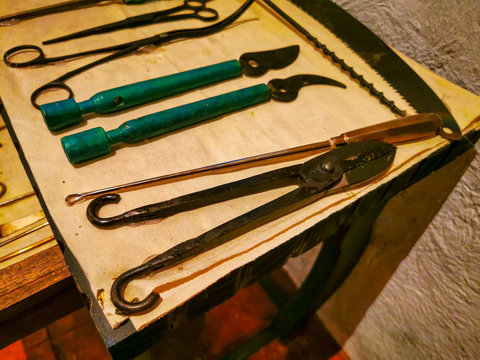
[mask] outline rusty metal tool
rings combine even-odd
[[[43,7],[24,11],[0,17],[0,26],[13,25],[20,21],[33,18],[47,15],[57,13],[64,12],[80,8],[96,5],[102,3],[118,3],[121,1],[115,0],[72,0]],[[147,0],[122,0],[126,5],[143,3]]]
[[[19,201],[32,196],[35,196],[35,192],[33,191],[26,193],[10,199],[4,201],[0,203],[0,207],[9,205],[11,204]]]
[[[304,163],[290,166],[248,178],[176,198],[163,202],[145,206],[113,218],[100,218],[97,213],[103,205],[118,201],[119,195],[114,194],[104,195],[92,201],[88,209],[89,220],[96,226],[104,227],[117,226],[150,219],[167,217],[178,213],[245,196],[287,186],[297,185],[299,187],[292,191],[210,230],[197,237],[181,243],[146,262],[120,275],[114,282],[111,289],[111,300],[121,314],[132,314],[149,310],[161,299],[160,294],[153,292],[142,300],[130,301],[124,298],[124,291],[131,281],[177,265],[193,257],[212,249],[273,220],[310,204],[328,195],[346,190],[369,182],[385,173],[393,162],[396,150],[394,145],[376,141],[366,141],[352,144],[330,151]]]
[[[115,129],[106,132],[101,126],[61,138],[62,147],[69,161],[73,164],[77,164],[103,156],[112,152],[112,145],[123,143],[131,144],[154,138],[222,115],[273,99],[282,102],[290,102],[296,99],[301,88],[310,85],[327,85],[345,88],[345,85],[332,79],[317,75],[304,74],[290,77],[286,79],[274,79],[265,84],[260,84],[170,109],[127,121]]]
[[[68,92],[68,98],[74,98],[73,90],[64,82],[69,79],[92,68],[118,58],[131,54],[148,45],[161,46],[171,42],[174,40],[195,38],[212,34],[218,32],[234,22],[246,11],[255,0],[246,0],[241,7],[229,16],[222,20],[206,27],[174,30],[155,35],[150,37],[121,44],[66,55],[51,57],[47,57],[41,48],[35,45],[22,45],[14,47],[5,52],[3,59],[8,67],[18,68],[41,65],[46,65],[65,60],[82,58],[86,56],[105,53],[113,53],[102,58],[85,65],[79,68],[72,70],[53,80],[43,85],[34,91],[31,96],[31,102],[34,107],[38,109],[39,105],[36,100],[43,92],[53,89],[62,89]],[[38,54],[36,58],[26,61],[20,62],[13,61],[13,57],[25,51],[35,52]]]
[[[211,0],[185,0],[182,5],[173,7],[169,9],[129,17],[123,20],[95,27],[41,42],[45,45],[56,43],[88,36],[101,34],[118,30],[132,28],[159,23],[169,22],[187,19],[195,19],[208,22],[213,21],[218,19],[218,12],[214,9],[206,7],[206,2]]]
[[[204,175],[211,174],[215,171],[230,169],[244,165],[252,164],[252,167],[268,160],[284,158],[288,156],[297,155],[307,156],[351,143],[369,140],[377,140],[392,143],[399,143],[427,139],[441,134],[442,122],[438,115],[430,113],[410,116],[389,121],[351,131],[324,141],[271,152],[193,169],[155,177],[95,190],[67,195],[65,199],[67,205],[71,206],[97,196],[114,192],[121,192],[130,191],[150,186],[159,185],[168,181],[178,180],[194,175]]]
[[[90,99],[77,103],[73,98],[40,105],[40,111],[49,130],[56,131],[81,123],[83,115],[94,113],[99,114],[113,113],[161,99],[197,88],[244,75],[252,77],[261,76],[271,69],[281,69],[293,63],[298,56],[300,48],[297,44],[283,48],[265,51],[244,53],[238,60],[231,60],[208,66],[157,78],[131,84],[102,91],[94,95]]]

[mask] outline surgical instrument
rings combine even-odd
[[[265,84],[256,85],[192,103],[162,111],[125,122],[117,128],[107,132],[101,126],[71,135],[63,137],[60,142],[68,159],[73,165],[90,160],[109,154],[112,150],[112,145],[120,143],[136,143],[196,124],[237,110],[273,99],[284,102],[289,102],[296,99],[299,91],[302,87],[315,84],[335,86],[345,88],[345,85],[332,79],[321,76],[304,74],[293,76],[286,79],[274,79]]]
[[[214,9],[204,6],[208,0],[183,0],[185,4],[168,9],[139,15],[128,17],[123,20],[95,27],[52,39],[41,42],[45,45],[56,43],[88,36],[101,34],[118,30],[132,28],[149,25],[157,23],[169,22],[187,19],[195,19],[208,22],[213,21],[218,19],[218,12]]]
[[[42,221],[41,223],[37,222],[35,224],[33,227],[27,226],[25,230],[21,230],[6,237],[2,240],[0,242],[0,247],[4,246],[23,237],[49,225],[49,222],[46,220],[41,220]]]
[[[238,60],[231,60],[208,66],[114,88],[97,93],[87,100],[77,103],[73,98],[40,105],[40,111],[49,130],[56,131],[81,123],[83,115],[92,113],[103,114],[112,113],[147,103],[190,90],[243,75],[254,77],[264,75],[269,69],[278,69],[288,66],[299,56],[299,46],[295,45],[278,49],[266,51],[243,53]]]
[[[32,191],[21,195],[20,195],[11,199],[6,200],[0,203],[0,207],[8,205],[24,199],[35,195],[35,193],[36,192]]]
[[[130,301],[124,297],[124,292],[129,283],[138,278],[142,278],[176,266],[186,260],[213,249],[235,238],[269,222],[313,203],[323,197],[365,184],[385,174],[393,162],[396,150],[395,146],[383,142],[367,141],[347,145],[319,156],[302,164],[293,165],[176,198],[163,202],[142,207],[116,217],[108,218],[99,218],[98,211],[105,204],[118,202],[120,196],[116,194],[104,195],[92,201],[88,209],[89,220],[95,225],[101,227],[119,226],[125,224],[157,218],[161,218],[213,204],[287,186],[298,185],[296,189],[220,225],[195,238],[182,242],[136,267],[125,272],[115,279],[111,288],[111,300],[120,313],[131,314],[148,310],[161,300],[160,294],[154,290],[145,299]]]
[[[232,14],[226,18],[216,23],[209,26],[199,28],[175,30],[159,34],[146,38],[121,44],[67,55],[52,57],[46,57],[42,49],[35,45],[22,45],[11,48],[4,55],[4,61],[8,66],[16,68],[37,65],[45,65],[64,60],[71,59],[108,52],[113,52],[113,53],[74,70],[70,71],[40,87],[33,92],[31,96],[31,102],[34,107],[38,109],[37,98],[44,92],[51,89],[62,89],[67,91],[69,99],[74,97],[73,91],[65,82],[65,81],[87,70],[110,61],[130,54],[145,46],[150,45],[158,46],[174,40],[199,37],[209,35],[221,30],[232,23],[246,11],[255,0],[246,0],[244,4]],[[29,50],[38,53],[37,57],[31,60],[22,62],[17,62],[11,61],[12,57],[25,50]]]
[[[0,257],[0,262],[3,262],[22,254],[30,251],[45,244],[55,240],[55,236],[52,235],[42,240],[31,245],[25,247],[21,249],[8,254],[4,256]]]

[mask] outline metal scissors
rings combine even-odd
[[[150,45],[159,46],[173,40],[184,38],[194,38],[211,34],[221,30],[233,22],[244,13],[255,0],[248,0],[236,11],[226,18],[214,24],[204,27],[199,28],[175,30],[163,33],[150,37],[118,45],[71,54],[53,57],[46,57],[42,49],[35,45],[22,45],[11,48],[4,55],[4,61],[9,67],[20,68],[24,67],[45,65],[65,60],[78,58],[86,56],[108,52],[114,53],[76,69],[68,72],[56,79],[42,86],[33,92],[31,96],[31,102],[34,107],[39,109],[39,105],[36,101],[40,94],[50,89],[64,89],[69,93],[68,98],[73,98],[74,94],[71,88],[65,84],[65,81],[83,72],[96,66],[132,53],[145,46]],[[32,51],[38,54],[36,58],[22,62],[18,62],[12,61],[12,58],[20,53],[27,51]]]
[[[168,217],[178,213],[237,198],[270,190],[295,185],[299,187],[292,191],[210,230],[197,237],[179,244],[146,262],[120,275],[114,282],[111,289],[111,301],[122,314],[131,314],[144,311],[155,305],[161,298],[158,293],[152,292],[144,300],[130,301],[124,298],[124,291],[131,281],[174,266],[188,259],[210,250],[238,236],[314,202],[325,196],[360,185],[380,176],[386,172],[394,160],[396,147],[390,144],[378,141],[366,141],[346,145],[319,156],[302,164],[293,165],[176,198],[130,210],[120,215],[107,218],[99,217],[98,212],[105,204],[118,203],[120,199],[119,194],[107,194],[94,199],[87,208],[87,216],[90,222],[98,227],[115,227],[148,220]]]
[[[128,17],[123,20],[95,27],[42,42],[45,45],[88,36],[105,33],[122,29],[138,27],[158,23],[174,21],[193,18],[204,21],[213,21],[218,19],[218,12],[214,9],[206,7],[206,3],[211,0],[184,0],[183,5],[160,11],[148,13],[136,16]]]

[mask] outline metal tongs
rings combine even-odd
[[[369,181],[386,172],[392,163],[397,147],[387,143],[376,141],[367,141],[347,145],[319,156],[302,164],[293,165],[244,179],[186,195],[162,202],[141,207],[110,218],[103,218],[98,215],[100,208],[106,204],[117,203],[120,199],[119,194],[106,194],[95,199],[88,205],[87,214],[89,221],[99,227],[114,227],[142,221],[167,217],[178,213],[237,198],[278,188],[294,185],[299,187],[290,192],[210,230],[199,236],[179,244],[139,266],[125,272],[114,281],[111,290],[111,300],[121,314],[131,314],[146,311],[157,303],[162,298],[154,291],[144,299],[137,301],[129,301],[124,298],[124,290],[132,280],[147,276],[158,271],[177,265],[187,259],[203,253],[268,222],[305,206],[325,196],[348,189]]]
[[[98,26],[41,42],[45,45],[84,37],[94,35],[102,34],[123,29],[135,28],[137,27],[159,23],[177,21],[191,18],[206,21],[213,21],[218,19],[219,13],[214,9],[206,7],[207,0],[184,0],[183,4],[169,9],[147,13],[139,15],[128,17],[122,20]]]

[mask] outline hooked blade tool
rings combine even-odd
[[[295,100],[300,89],[305,86],[318,84],[335,86],[345,88],[345,85],[332,79],[316,75],[298,75],[285,79],[274,79],[265,84],[261,84],[238,90],[203,100],[145,116],[125,122],[117,128],[106,132],[102,127],[95,128],[61,138],[64,151],[69,161],[74,164],[83,162],[109,154],[112,150],[111,145],[122,143],[136,143],[162,135],[182,128],[263,102],[273,99],[284,102],[289,102]]]
[[[222,244],[269,222],[312,203],[325,196],[364,184],[385,173],[393,162],[396,150],[394,145],[376,141],[366,141],[347,145],[319,156],[302,164],[293,165],[237,181],[137,209],[131,211],[132,216],[125,216],[121,219],[112,218],[108,219],[99,218],[97,214],[101,206],[108,203],[117,202],[119,195],[114,194],[104,195],[92,201],[89,207],[89,220],[97,226],[109,226],[171,216],[178,213],[245,196],[297,184],[298,188],[292,191],[210,230],[197,237],[181,243],[146,262],[120,275],[114,282],[111,289],[111,301],[122,314],[132,314],[148,310],[162,298],[154,291],[144,299],[137,301],[128,301],[124,296],[124,291],[131,281],[174,266],[188,259],[210,250]]]
[[[281,69],[293,63],[298,56],[300,49],[298,45],[294,45],[278,49],[258,52],[243,53],[238,60],[231,60],[216,64],[179,73],[135,83],[102,91],[94,95],[89,99],[78,103],[72,98],[39,106],[44,120],[50,130],[55,132],[82,122],[82,115],[94,113],[99,114],[114,113],[129,108],[147,103],[204,86],[244,75],[254,77],[263,75],[271,69]]]
[[[337,147],[356,142],[371,140],[375,140],[387,142],[394,144],[427,139],[439,135],[442,124],[440,117],[434,113],[416,115],[392,120],[378,124],[350,131],[324,141],[299,146],[256,155],[197,168],[135,181],[123,184],[85,192],[70,194],[66,196],[65,201],[68,207],[96,196],[116,192],[132,191],[149,186],[159,185],[167,181],[180,180],[188,176],[212,174],[216,171],[227,169],[233,170],[237,167],[252,164],[251,166],[259,166],[261,162],[274,159],[283,159],[290,155],[308,156],[318,152],[331,150]]]

